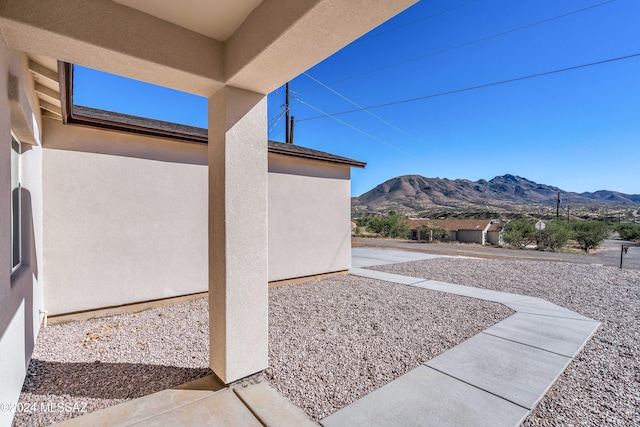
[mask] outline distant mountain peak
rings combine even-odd
[[[558,192],[562,193],[563,202],[589,204],[599,203],[616,204],[640,204],[640,195],[629,195],[617,192],[603,190],[590,193],[582,193],[568,192],[552,186],[537,183],[520,176],[507,173],[501,176],[497,176],[488,181],[484,179],[473,181],[465,179],[430,178],[419,175],[405,175],[390,179],[358,197],[352,198],[352,204],[374,210],[384,209],[394,206],[402,206],[415,210],[422,208],[437,206],[480,205],[525,204],[555,204]]]

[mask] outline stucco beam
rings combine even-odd
[[[223,43],[114,2],[106,0],[7,0],[0,2],[0,32],[9,48],[30,52],[140,80],[208,97],[221,86],[223,78]]]
[[[234,34],[226,41],[224,56],[226,82],[231,85],[264,94],[268,93],[323,60],[360,36],[364,34],[416,2],[418,0],[298,0],[294,1],[280,0],[265,0],[252,12]]]
[[[9,74],[8,79],[8,103],[11,120],[11,128],[21,142],[36,145],[40,145],[40,132],[38,124],[38,119],[29,101],[28,96],[20,83],[20,79],[16,76]]]

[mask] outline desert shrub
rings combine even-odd
[[[546,248],[556,251],[564,247],[572,236],[572,232],[566,221],[562,220],[557,220],[546,223],[545,229],[540,232],[540,246]]]
[[[535,241],[536,237],[536,230],[533,222],[525,218],[521,218],[517,219],[510,220],[504,227],[503,232],[503,239],[506,244],[517,247],[523,247]]]
[[[575,221],[571,223],[571,226],[573,238],[578,244],[583,251],[588,253],[589,250],[596,248],[605,240],[609,233],[607,226],[602,222],[590,220],[586,220],[584,221]]]
[[[400,238],[406,238],[409,231],[409,222],[403,217],[392,211],[388,216],[382,217],[376,217],[370,218],[366,227],[368,231],[375,233],[383,237]]]
[[[640,241],[640,224],[624,223],[620,223],[616,228],[616,230],[619,234],[622,239],[627,240],[633,240]]]

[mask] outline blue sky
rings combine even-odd
[[[640,0],[522,0],[423,0],[293,80],[291,110],[296,119],[294,143],[367,162],[365,170],[352,170],[352,195],[359,195],[391,177],[408,174],[445,178],[487,179],[507,173],[577,192],[607,189],[640,195],[640,56],[509,83],[329,117],[311,118],[355,109],[367,107],[438,94],[636,54],[640,54]],[[77,69],[75,103],[206,127],[206,99],[131,82],[127,91],[133,99],[147,99],[149,103],[130,102],[110,96],[123,79]],[[285,97],[283,87],[269,95],[269,139],[284,141],[284,118],[280,118]],[[83,82],[91,82],[98,78],[100,91],[82,92]],[[162,107],[159,98],[181,106],[178,110]]]

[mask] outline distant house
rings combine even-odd
[[[431,235],[426,229],[433,227],[440,227],[445,229],[448,233],[447,237],[440,239],[444,241],[455,241],[463,243],[475,243],[483,245],[488,243],[496,245],[500,244],[500,228],[495,220],[441,220],[419,219],[409,219],[410,231],[407,237],[412,240],[433,240]]]

